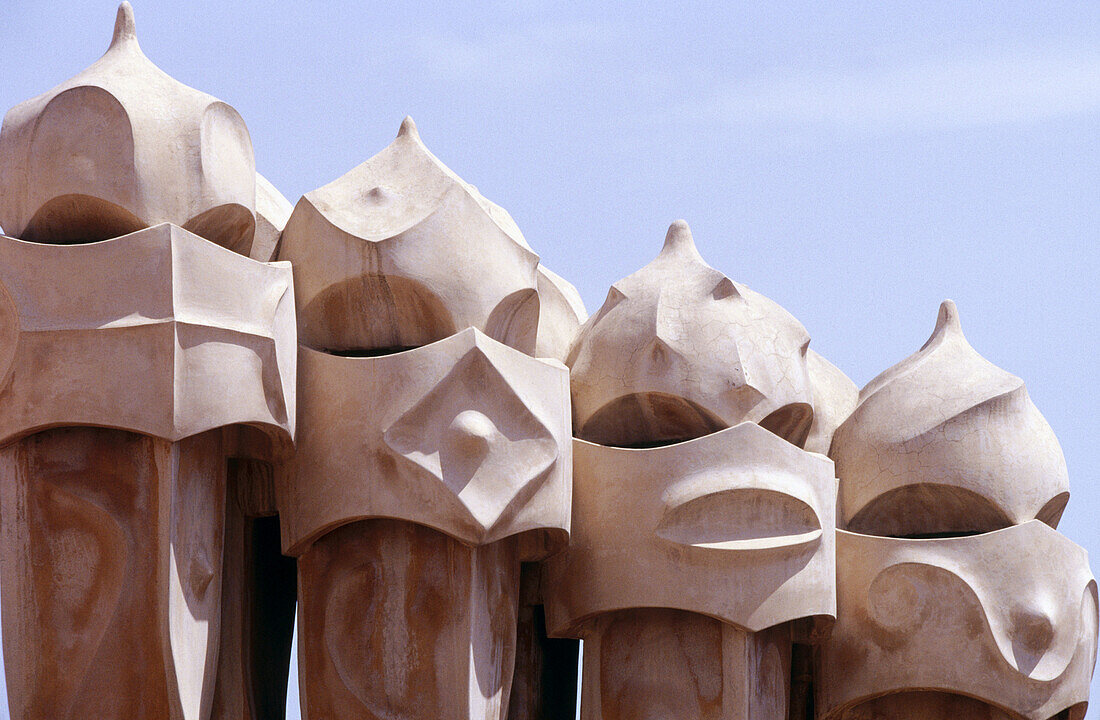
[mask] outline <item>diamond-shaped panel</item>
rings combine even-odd
[[[475,347],[468,352],[445,377],[385,432],[384,441],[392,451],[430,473],[455,495],[479,525],[488,530],[506,517],[538,488],[559,453],[552,433],[527,408],[522,398],[480,349]]]

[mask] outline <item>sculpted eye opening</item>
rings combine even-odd
[[[323,290],[300,311],[299,333],[302,344],[325,353],[348,357],[370,357],[389,354],[427,345],[455,334],[454,323],[441,298],[421,283],[397,276],[365,275],[348,279]]]
[[[901,487],[879,496],[859,511],[846,526],[848,530],[868,535],[914,539],[960,537],[979,534],[1007,528],[1014,524],[1000,507],[988,498],[965,488],[945,484],[919,483]]]
[[[849,712],[841,715],[841,720],[853,720],[857,718],[890,718],[913,717],[934,719],[947,718],[986,718],[990,720],[1010,720],[1013,716],[996,708],[985,702],[959,694],[937,691],[918,690],[893,693],[859,704]],[[1070,720],[1069,709],[1048,719],[1051,720]]]
[[[46,244],[80,244],[97,242],[126,235],[145,228],[146,224],[125,208],[105,200],[87,195],[70,194],[54,198],[40,207],[19,237],[23,240]]]
[[[240,204],[225,204],[210,209],[188,220],[182,227],[238,254],[249,255],[256,227],[256,220],[252,210]]]
[[[1057,528],[1059,522],[1070,497],[1070,493],[1067,491],[1058,494],[1046,503],[1042,509],[1036,514],[1036,519],[1041,521],[1053,528]]]
[[[323,349],[322,351],[328,354],[340,357],[358,358],[377,357],[405,352],[423,346],[415,345],[410,346],[396,346],[372,348],[352,348],[336,350],[334,349]]]
[[[697,497],[667,510],[657,529],[657,536],[678,544],[718,550],[757,550],[806,547],[819,540],[822,534],[821,522],[812,506],[786,493],[755,487],[736,487]]]
[[[674,395],[655,392],[642,392],[621,397],[607,404],[588,419],[576,434],[582,439],[602,445],[638,449],[669,445],[697,438],[723,429],[727,426],[720,418],[696,403]]]

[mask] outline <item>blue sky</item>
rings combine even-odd
[[[532,2],[465,5],[299,1],[292,3],[170,2],[135,1],[139,38],[147,54],[168,73],[237,107],[250,127],[259,169],[291,200],[339,176],[389,143],[406,113],[414,116],[426,145],[451,168],[510,211],[545,264],[577,285],[590,311],[600,306],[609,285],[654,257],[671,220],[685,217],[707,262],[783,305],[806,325],[815,348],[861,384],[920,347],[931,331],[941,299],[956,299],[968,339],[987,358],[1025,379],[1034,400],[1059,435],[1070,467],[1072,498],[1059,529],[1100,559],[1100,477],[1090,453],[1100,429],[1097,234],[1100,227],[1100,2],[767,3],[554,5]],[[40,4],[5,0],[0,5],[0,107],[40,93],[87,66],[106,49],[114,17],[114,0]]]

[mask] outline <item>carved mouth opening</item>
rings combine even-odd
[[[585,422],[576,434],[581,439],[607,446],[641,449],[675,444],[700,437],[727,428],[726,424],[717,416],[696,403],[681,397],[665,393],[649,392],[622,396],[604,406]]]
[[[900,539],[943,539],[965,537],[975,536],[985,533],[982,531],[951,531],[947,532],[912,533],[912,534],[891,536]]]

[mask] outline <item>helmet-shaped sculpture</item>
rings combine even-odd
[[[918,352],[879,375],[861,390],[859,405],[834,435],[831,454],[842,482],[839,497],[840,526],[859,533],[890,536],[907,536],[992,531],[1038,518],[1055,528],[1068,499],[1068,473],[1058,439],[1031,400],[1022,380],[990,363],[972,348],[963,334],[956,305],[950,299],[942,304],[933,334]]]
[[[830,450],[840,479],[837,542],[838,619],[816,658],[817,713],[825,720],[859,717],[918,717],[933,720],[962,717],[1062,718],[1081,720],[1094,663],[1097,632],[1097,591],[1085,551],[1054,530],[1069,497],[1066,463],[1054,433],[1031,400],[1022,380],[981,357],[965,339],[954,302],[943,302],[932,336],[916,353],[877,376],[861,391],[857,408],[835,432]]]
[[[746,421],[756,422],[801,447],[810,428],[813,398],[806,359],[809,336],[798,321],[777,304],[709,267],[699,255],[686,222],[677,221],[669,228],[662,251],[648,266],[612,285],[603,307],[584,325],[569,355],[576,436],[599,444],[621,446],[686,440]]]
[[[340,354],[405,349],[435,342],[471,326],[496,340],[527,353],[534,353],[540,306],[536,270],[539,260],[507,212],[487,199],[440,162],[424,145],[411,118],[404,119],[396,139],[382,151],[329,184],[305,195],[297,204],[284,231],[279,258],[295,263],[300,341],[310,348]]]
[[[227,104],[176,81],[152,63],[139,48],[131,5],[125,1],[119,8],[111,46],[99,60],[68,81],[11,109],[4,118],[0,141],[0,224],[10,235],[29,241],[57,243],[89,242],[115,237],[168,221],[237,252],[248,254],[255,228],[255,164],[250,136],[240,115]]]

